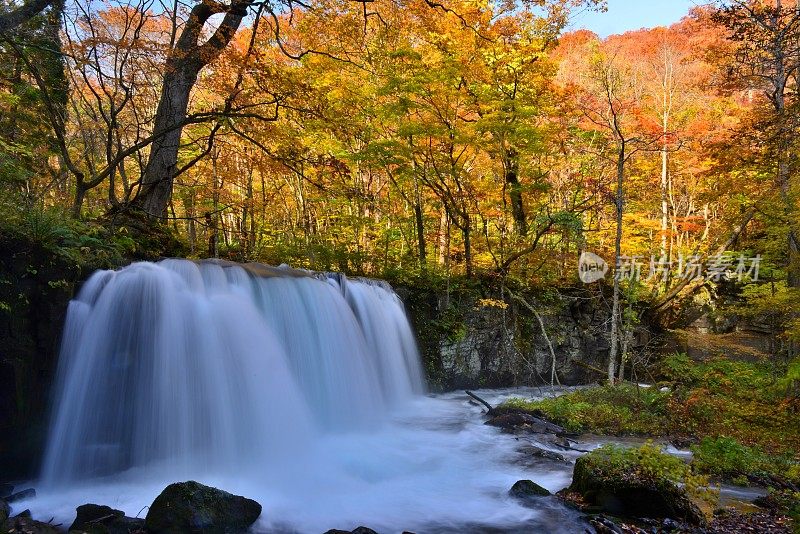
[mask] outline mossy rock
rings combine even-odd
[[[606,450],[600,449],[577,459],[573,475],[570,491],[580,494],[583,500],[590,505],[610,514],[629,517],[668,518],[676,519],[697,525],[703,525],[707,522],[701,510],[689,497],[685,489],[666,477],[646,476],[631,466],[614,462]]]
[[[170,533],[188,532],[221,533],[240,532],[245,530],[257,520],[263,509],[258,502],[192,481],[168,485],[151,505],[145,520],[146,529],[152,533]]]

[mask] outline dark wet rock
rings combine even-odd
[[[518,499],[526,500],[534,497],[551,496],[551,492],[530,480],[520,480],[515,483],[509,491],[509,495]]]
[[[600,514],[599,516],[588,518],[589,523],[593,526],[597,534],[623,534],[624,530],[612,520]]]
[[[31,518],[32,516],[30,509],[26,509],[21,512],[15,515],[12,519],[23,518]]]
[[[107,506],[92,504],[88,504],[77,507],[76,511],[77,513],[76,519],[70,527],[70,532],[76,532],[92,534],[125,534],[141,532],[145,532],[145,523],[144,519],[126,517],[123,511],[113,509]]]
[[[10,506],[4,501],[0,499],[0,525],[2,525],[10,515]]]
[[[589,456],[582,456],[576,462],[570,492],[579,494],[583,502],[593,508],[610,514],[629,517],[672,518],[698,525],[705,525],[705,518],[698,506],[689,499],[685,489],[666,479],[653,480],[640,477],[635,473],[622,470],[600,468],[596,460],[592,460]]]
[[[13,485],[4,483],[5,484],[0,484],[0,499],[10,496],[13,493],[14,487]]]
[[[37,494],[33,488],[29,488],[10,495],[4,498],[5,502],[11,503],[19,501],[34,498]]]
[[[521,453],[532,457],[545,459],[562,463],[569,463],[568,459],[560,453],[546,449],[533,445],[527,445],[519,449]]]
[[[678,449],[688,450],[692,445],[696,445],[699,441],[696,437],[690,436],[675,436],[669,441],[673,446]]]
[[[565,433],[564,428],[524,412],[519,412],[515,413],[505,413],[491,418],[484,424],[501,428],[508,431],[513,430],[523,430],[530,433],[551,434],[561,434]]]
[[[377,534],[377,532],[369,528],[362,526],[360,526],[355,529],[351,531],[336,529],[331,529],[324,534]]]
[[[145,524],[148,531],[155,533],[201,532],[208,533],[237,532],[245,530],[257,520],[263,509],[258,502],[192,481],[168,485],[151,505],[145,519]]]
[[[85,504],[76,508],[76,518],[69,530],[75,530],[84,528],[88,525],[99,523],[110,520],[118,519],[124,517],[124,512],[119,510],[113,509],[107,506],[94,504]]]
[[[5,534],[59,534],[58,527],[51,524],[34,520],[30,517],[29,513],[26,515],[21,514],[5,521],[2,526],[2,532]]]
[[[660,528],[665,532],[670,532],[679,531],[684,528],[682,524],[674,520],[669,518],[665,518],[661,523]]]
[[[510,415],[522,413],[541,419],[546,419],[546,415],[542,411],[537,409],[525,410],[515,406],[499,405],[500,406],[494,407],[490,415],[494,417],[505,415]]]

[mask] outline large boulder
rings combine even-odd
[[[76,509],[77,515],[75,520],[69,529],[70,533],[105,534],[129,534],[145,532],[144,519],[126,517],[124,512],[106,506],[93,504],[85,504]]]
[[[569,491],[579,494],[583,502],[602,511],[619,516],[657,518],[671,518],[697,525],[704,525],[706,521],[700,509],[688,496],[686,490],[667,477],[661,476],[651,476],[644,474],[633,465],[613,459],[608,451],[600,449],[577,459]]]
[[[258,502],[192,481],[170,484],[162,492],[152,503],[145,519],[147,531],[157,533],[201,532],[206,533],[224,533],[244,531],[257,520],[263,509]]]

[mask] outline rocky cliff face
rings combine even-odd
[[[3,253],[0,257],[0,471],[5,477],[12,478],[32,473],[38,464],[38,451],[42,450],[46,428],[46,414],[57,363],[58,348],[68,303],[78,284],[86,273],[75,264],[32,243],[3,236],[0,243]]]
[[[564,385],[584,384],[602,379],[609,351],[608,336],[609,307],[597,288],[525,293],[512,295],[498,291],[463,290],[447,292],[402,287],[397,289],[402,298],[419,337],[420,348],[431,387],[435,390],[545,384],[550,384],[552,360],[548,338],[555,352],[557,380]],[[634,340],[636,346],[646,345],[650,337],[643,327],[638,330]],[[541,317],[547,339],[537,318],[528,305]]]

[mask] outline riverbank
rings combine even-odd
[[[562,426],[569,432],[597,434],[610,441],[654,439],[669,445],[674,453],[684,449],[683,455],[694,475],[708,477],[712,483],[736,487],[760,487],[766,495],[755,500],[763,509],[792,518],[796,529],[800,515],[800,428],[797,415],[797,398],[792,395],[791,381],[786,378],[786,368],[773,361],[740,361],[719,357],[697,361],[681,355],[664,358],[655,373],[663,380],[652,386],[629,384],[578,389],[562,395],[531,399],[521,396],[505,400],[499,409],[539,417]]]
[[[75,519],[75,508],[89,502],[108,505],[133,517],[144,517],[149,504],[168,483],[191,478],[220,489],[256,499],[265,509],[252,531],[268,533],[322,533],[333,527],[349,531],[362,524],[381,534],[405,531],[443,534],[471,532],[478,533],[548,532],[570,534],[587,528],[602,532],[603,521],[643,528],[645,524],[577,510],[555,495],[524,502],[508,494],[517,480],[531,480],[554,494],[570,486],[576,459],[611,442],[638,448],[646,439],[588,435],[574,436],[566,447],[555,444],[547,435],[508,431],[488,425],[484,408],[462,392],[422,396],[379,427],[366,431],[326,437],[299,460],[306,463],[301,471],[310,475],[298,478],[291,465],[254,466],[247,478],[209,473],[199,477],[201,463],[178,470],[166,465],[164,469],[137,470],[66,488],[39,488],[38,497],[13,503],[13,514],[29,509],[34,517],[60,525],[62,530]],[[591,391],[584,388],[477,390],[477,394],[496,406],[515,398],[526,398],[541,402]],[[720,506],[755,511],[751,502],[767,492],[724,485],[720,493]],[[764,524],[782,514],[761,510],[757,516],[734,516],[731,511],[711,517],[706,532],[730,532],[735,530],[713,530],[719,525]],[[689,458],[691,451],[672,447],[667,450],[675,456]],[[649,528],[663,528],[661,520]]]

